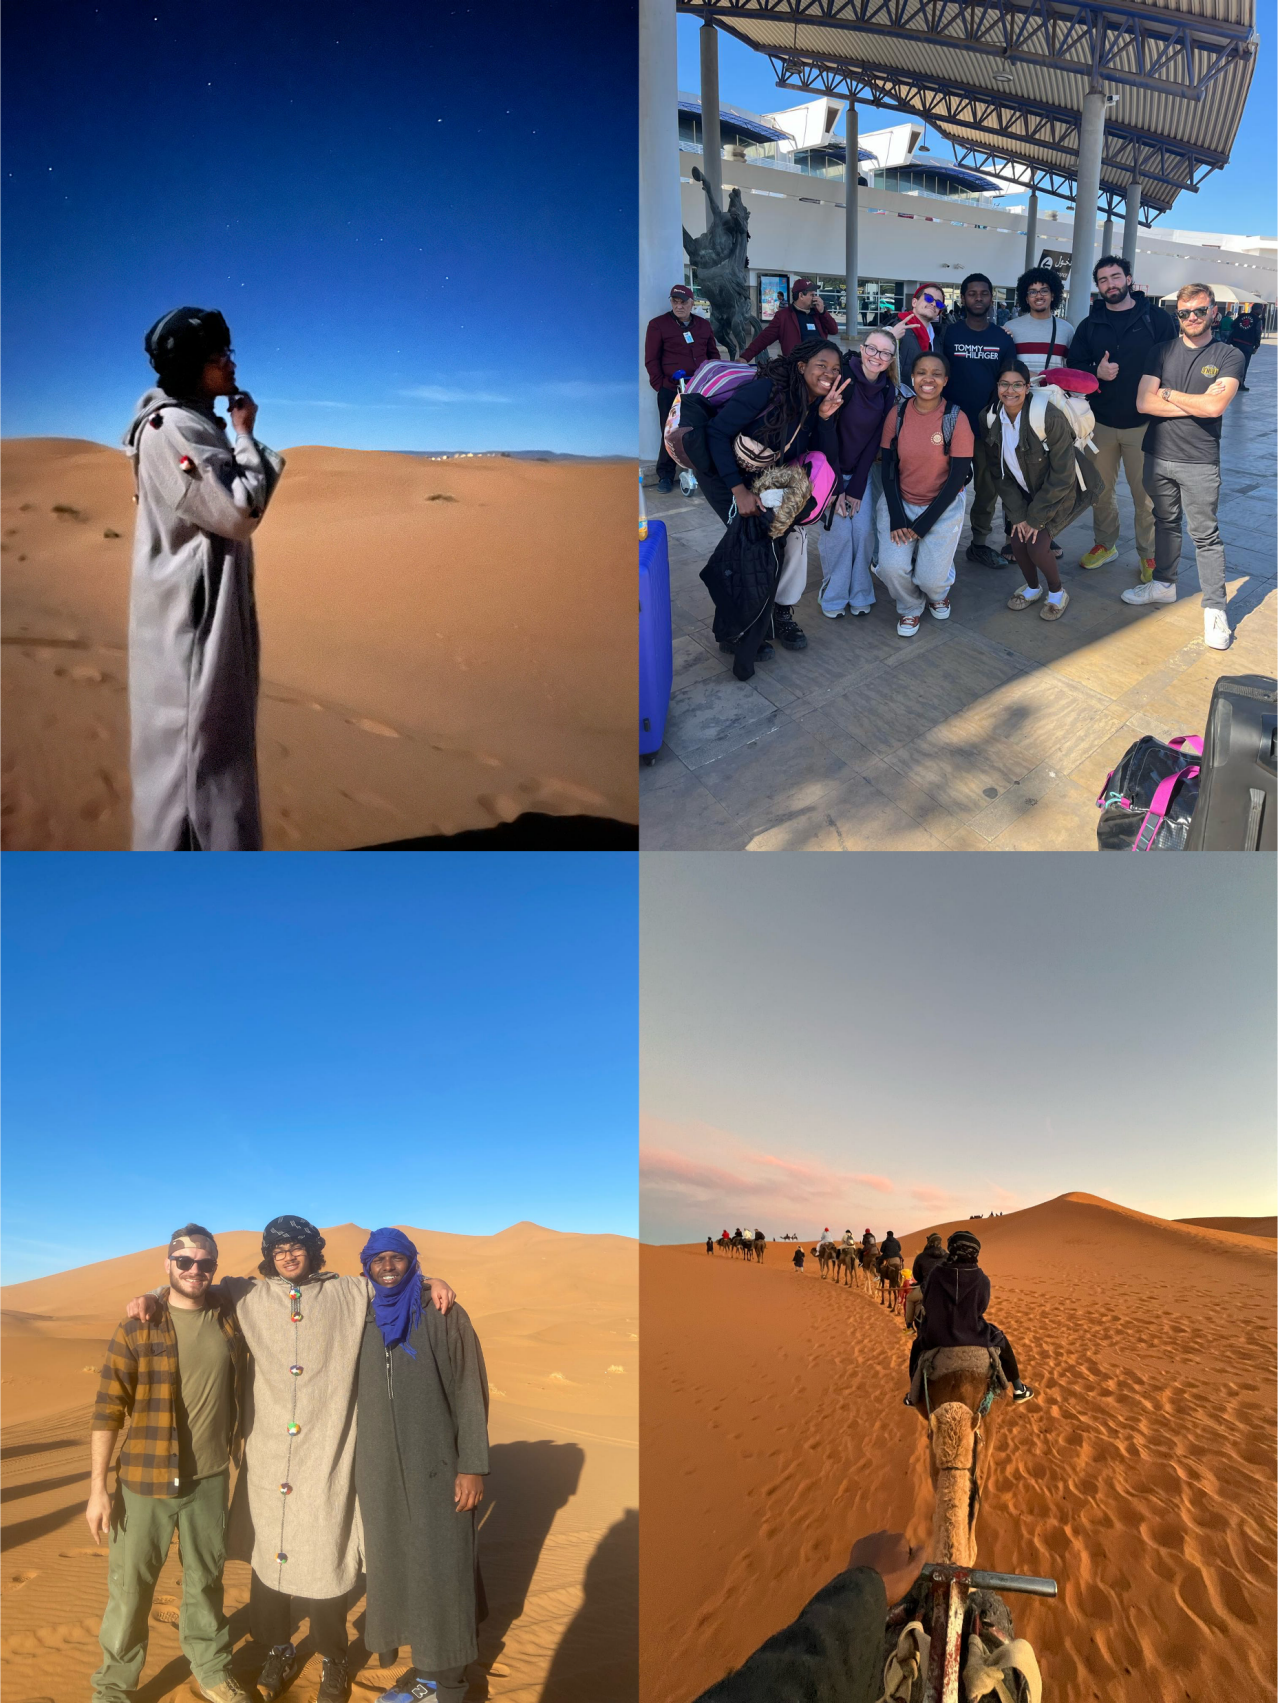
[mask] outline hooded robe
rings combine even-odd
[[[365,1643],[376,1652],[409,1646],[416,1667],[429,1674],[464,1665],[477,1657],[476,1624],[483,1611],[475,1555],[476,1513],[458,1513],[453,1500],[457,1473],[486,1474],[489,1469],[487,1432],[488,1384],[481,1347],[466,1312],[455,1304],[445,1316],[426,1305],[420,1322],[406,1340],[414,1354],[406,1354],[402,1343],[388,1350],[370,1307],[360,1354],[356,1483],[363,1532],[367,1586]]]
[[[252,538],[284,466],[283,458],[248,435],[238,435],[233,448],[211,402],[176,401],[161,389],[146,391],[124,440],[134,467],[137,497],[129,627],[129,679],[134,850],[260,850],[262,844],[256,768],[256,714],[259,676],[259,641],[253,589]]]

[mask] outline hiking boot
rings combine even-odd
[[[1142,559],[1139,577],[1139,583],[1150,583],[1153,578],[1155,567],[1155,557]]]
[[[272,1647],[257,1679],[257,1691],[263,1703],[273,1703],[289,1686],[301,1670],[302,1664],[293,1643]]]
[[[942,621],[949,619],[951,612],[949,598],[944,598],[936,602],[930,603],[928,607],[931,615],[937,620]]]
[[[251,1703],[256,1694],[246,1690],[239,1680],[232,1673],[228,1673],[216,1685],[206,1686],[197,1682],[198,1694],[209,1703]]]
[[[344,1660],[325,1657],[323,1663],[322,1675],[315,1703],[347,1703],[351,1690],[351,1683]]]
[[[1221,651],[1229,648],[1232,641],[1232,634],[1224,611],[1219,609],[1204,609],[1204,643],[1210,648]]]
[[[775,605],[773,628],[773,636],[787,649],[797,651],[807,648],[807,638],[792,616],[792,607],[788,606]]]
[[[1013,1385],[1013,1403],[1021,1403],[1034,1398],[1035,1394],[1034,1389],[1022,1382]]]
[[[1001,569],[1009,566],[1011,562],[984,543],[972,543],[965,554],[967,560],[992,569]]]
[[[1176,600],[1176,585],[1154,580],[1138,584],[1121,593],[1121,600],[1131,605],[1170,604]]]
[[[1114,546],[1094,545],[1080,561],[1080,567],[1087,570],[1096,569],[1118,558],[1118,549]]]

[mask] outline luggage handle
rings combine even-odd
[[[1249,808],[1244,837],[1246,850],[1259,850],[1261,846],[1262,830],[1265,800],[1265,793],[1260,788],[1249,788]]]
[[[1193,779],[1200,774],[1199,765],[1193,765],[1170,774],[1158,784],[1133,846],[1133,851],[1149,851],[1165,817],[1175,789],[1181,781]]]

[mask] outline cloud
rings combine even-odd
[[[639,1160],[640,1175],[643,1186],[698,1199],[753,1193],[761,1188],[761,1182],[724,1168],[661,1149],[641,1148]]]
[[[931,1208],[944,1208],[955,1203],[958,1197],[951,1192],[925,1185],[913,1188],[909,1192],[910,1198],[918,1204]]]
[[[460,389],[437,385],[424,385],[401,390],[399,394],[416,400],[434,404],[465,404],[508,405],[513,401],[509,397],[485,391]]]
[[[539,387],[544,393],[570,400],[597,400],[627,392],[634,392],[635,386],[634,381],[603,381],[572,380],[550,382]]]

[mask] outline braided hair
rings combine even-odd
[[[808,390],[804,376],[799,369],[822,350],[831,350],[840,360],[842,352],[831,340],[814,338],[800,343],[788,354],[769,362],[764,371],[774,384],[768,403],[757,420],[758,429],[769,434],[778,433],[783,443],[796,430],[805,417],[814,400]]]

